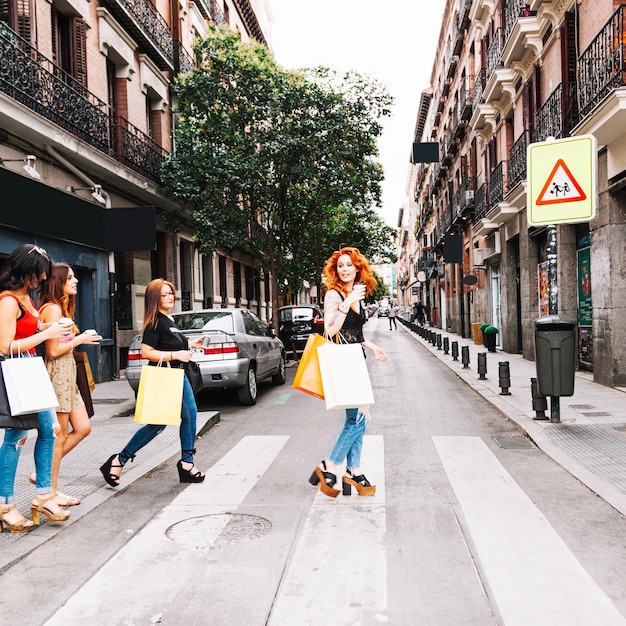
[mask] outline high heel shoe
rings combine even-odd
[[[100,470],[105,480],[110,486],[114,487],[119,486],[119,481],[120,477],[111,471],[113,467],[118,467],[123,468],[123,464],[118,464],[114,465],[113,462],[118,456],[117,454],[113,454],[100,468]]]
[[[203,482],[205,478],[205,474],[200,471],[192,464],[191,468],[185,470],[182,465],[183,461],[179,459],[177,466],[180,483],[199,483]]]
[[[337,481],[336,475],[327,471],[327,467],[325,461],[321,461],[321,467],[317,466],[308,481],[314,486],[319,484],[321,492],[330,497],[335,498],[339,495],[339,490],[334,488]]]
[[[39,525],[40,523],[40,513],[43,513],[51,523],[61,523],[67,521],[71,515],[66,510],[59,507],[55,500],[55,494],[47,494],[45,495],[36,495],[31,504],[31,511],[34,524]]]
[[[373,496],[376,490],[376,486],[371,484],[363,474],[355,476],[350,469],[346,468],[347,475],[344,475],[342,479],[343,487],[343,496],[350,496],[352,487],[355,487],[359,496]]]
[[[26,532],[32,529],[33,525],[32,521],[25,518],[16,510],[16,505],[12,503],[13,504],[0,504],[0,531],[1,533],[5,525],[8,527],[11,533],[19,533]],[[15,518],[14,521],[8,519],[12,511],[16,511],[11,517]]]

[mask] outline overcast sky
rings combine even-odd
[[[385,171],[382,217],[392,226],[396,226],[399,210],[406,201],[406,183],[413,134],[421,92],[428,88],[446,0],[310,0],[268,0],[274,17],[272,33],[272,48],[279,63],[288,69],[324,65],[341,70],[353,69],[376,78],[385,84],[395,100],[392,116],[385,122],[385,131],[379,142],[380,158]]]

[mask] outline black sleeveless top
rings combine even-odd
[[[359,313],[355,312],[351,306],[340,331],[339,331],[345,339],[347,343],[362,343],[364,339],[362,331],[365,320],[365,314],[360,301],[359,301]],[[340,294],[344,300],[343,295]]]

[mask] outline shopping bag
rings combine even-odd
[[[91,418],[94,414],[93,404],[91,394],[91,388],[89,380],[89,373],[92,371],[87,369],[89,362],[86,354],[82,352],[75,352],[74,354],[76,365],[76,382],[81,396],[84,402],[88,417]]]
[[[374,404],[374,397],[362,347],[360,344],[338,344],[328,343],[317,348],[324,393],[324,397],[327,409],[340,408],[355,408],[367,405]]]
[[[38,414],[36,413],[12,417],[9,403],[3,376],[2,364],[4,361],[4,357],[0,356],[0,429],[8,428],[25,429],[23,430],[36,429],[38,426]]]
[[[58,408],[58,401],[54,389],[42,358],[38,356],[21,355],[17,357],[8,358],[2,361],[2,369],[11,415],[18,416]]]
[[[324,400],[324,395],[318,358],[317,347],[331,342],[321,335],[314,333],[309,335],[291,387]]]
[[[181,420],[181,415],[184,375],[184,370],[180,368],[144,365],[141,372],[134,417],[135,422],[146,424],[167,425],[178,425]]]
[[[89,390],[92,394],[96,386],[94,381],[92,372],[88,356],[85,352],[76,351],[74,354],[75,360],[77,364],[83,363],[86,378]]]

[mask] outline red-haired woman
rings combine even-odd
[[[364,338],[362,330],[366,318],[361,302],[367,294],[372,292],[377,284],[367,260],[356,247],[345,247],[335,253],[327,260],[324,269],[327,290],[324,300],[324,318],[325,332],[330,337],[334,337],[339,331],[348,343],[359,343],[372,352],[377,361],[387,361],[387,356],[381,348]],[[321,491],[327,496],[336,497],[340,491],[335,487],[340,466],[347,460],[346,471],[342,478],[344,495],[350,495],[352,487],[355,487],[359,495],[374,495],[376,489],[360,471],[360,461],[364,434],[369,416],[368,407],[346,408],[346,420],[329,457],[316,467],[310,479],[311,483],[315,485],[319,483]]]
[[[55,500],[59,506],[71,506],[80,504],[80,499],[58,492],[58,475],[62,458],[92,432],[87,411],[76,382],[76,364],[73,353],[75,348],[81,345],[97,345],[103,338],[94,331],[87,331],[77,335],[77,325],[72,324],[72,333],[63,339],[50,339],[46,341],[46,366],[58,399],[57,416],[60,426],[55,443],[52,467],[52,488],[56,495]],[[63,318],[73,321],[76,304],[76,297],[78,281],[71,267],[65,263],[53,262],[48,279],[42,287],[40,298],[40,314],[43,322],[56,323]],[[34,483],[34,478],[31,474],[30,480]],[[73,427],[69,433],[69,423]]]

